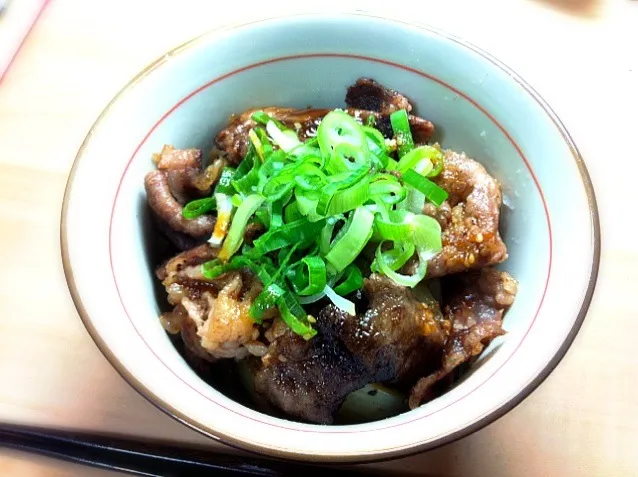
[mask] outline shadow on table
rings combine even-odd
[[[545,5],[553,9],[566,13],[588,18],[593,18],[599,16],[601,5],[601,0],[532,0]]]

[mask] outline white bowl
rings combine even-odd
[[[87,329],[113,365],[146,398],[173,417],[205,434],[241,448],[280,457],[322,461],[372,461],[428,449],[466,435],[503,415],[539,385],[562,358],[583,321],[594,287],[599,262],[600,238],[594,194],[585,166],[567,132],[546,104],[517,75],[486,54],[457,39],[431,29],[360,14],[316,14],[271,19],[211,32],[175,49],[146,69],[119,93],[95,123],[80,150],[70,176],[62,213],[62,254],[69,287]],[[165,144],[206,149],[232,113],[263,105],[333,107],[342,106],[345,88],[360,76],[369,76],[408,95],[420,114],[434,122],[443,145],[474,157],[502,182],[505,198],[502,230],[511,257],[503,266],[521,283],[517,300],[505,319],[506,336],[493,342],[459,384],[444,395],[408,413],[377,422],[348,426],[321,426],[288,421],[256,412],[231,400],[201,380],[176,351],[157,319],[159,308],[154,293],[153,263],[146,242],[144,175],[154,167],[150,156]]]

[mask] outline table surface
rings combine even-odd
[[[297,10],[300,2],[269,2],[243,1],[240,8],[215,7],[212,2],[185,0],[178,2],[111,0],[107,2],[52,0],[28,38],[0,87],[0,260],[3,272],[0,276],[0,421],[139,436],[217,449],[221,447],[165,416],[132,390],[101,355],[84,328],[71,302],[63,275],[59,249],[60,207],[67,175],[82,139],[105,104],[137,71],[175,45],[214,26],[275,12]],[[581,149],[594,183],[601,213],[603,248],[598,286],[586,322],[566,357],[546,382],[517,408],[493,424],[467,438],[422,455],[370,467],[374,469],[400,471],[410,475],[556,475],[638,475],[638,358],[632,333],[638,319],[638,304],[632,301],[638,281],[638,254],[624,208],[630,205],[638,159],[635,143],[638,132],[638,2],[630,0],[499,0],[430,2],[422,0],[414,10],[390,13],[429,23],[462,37],[494,54],[527,79],[557,111]],[[12,451],[0,450],[0,475],[7,476],[116,475]],[[329,0],[321,8],[362,9],[383,13],[388,2]]]

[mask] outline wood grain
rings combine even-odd
[[[638,3],[627,0],[552,1],[548,0],[449,0],[445,2],[423,1],[408,12],[390,12],[395,16],[423,21],[458,35],[487,50],[525,77],[557,111],[578,144],[590,171],[597,192],[603,231],[603,249],[599,283],[586,323],[565,359],[543,385],[517,408],[491,426],[463,440],[419,456],[366,467],[410,475],[470,476],[475,475],[621,476],[638,474],[638,361],[633,334],[638,318],[638,304],[634,301],[638,272],[633,206],[638,157],[635,146],[638,126]],[[173,46],[215,26],[278,11],[299,10],[298,2],[283,1],[275,10],[267,2],[245,1],[237,9],[194,0],[175,2],[145,0],[96,2],[53,0],[44,13],[0,86],[0,262],[3,266],[0,276],[0,421],[109,432],[215,448],[219,446],[165,416],[132,390],[109,365],[89,338],[69,298],[60,263],[59,242],[59,213],[66,177],[82,139],[105,104],[138,70]],[[4,450],[0,454],[1,476],[30,476],[113,475]],[[384,13],[387,2],[327,0],[322,8],[361,9]]]

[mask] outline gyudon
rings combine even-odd
[[[502,321],[517,292],[517,282],[505,272],[491,267],[507,259],[507,249],[499,234],[499,216],[502,198],[500,185],[476,160],[429,142],[435,126],[415,114],[407,97],[364,77],[348,88],[343,109],[294,109],[274,107],[256,108],[232,117],[227,127],[216,135],[215,148],[205,162],[201,150],[166,147],[154,157],[156,168],[144,179],[148,201],[161,233],[171,241],[175,254],[155,271],[165,288],[171,308],[159,317],[167,332],[180,335],[191,360],[205,367],[225,359],[240,362],[243,375],[249,374],[255,397],[294,418],[317,423],[332,423],[347,398],[358,395],[359,402],[381,395],[414,408],[439,395],[490,341],[503,334]]]

